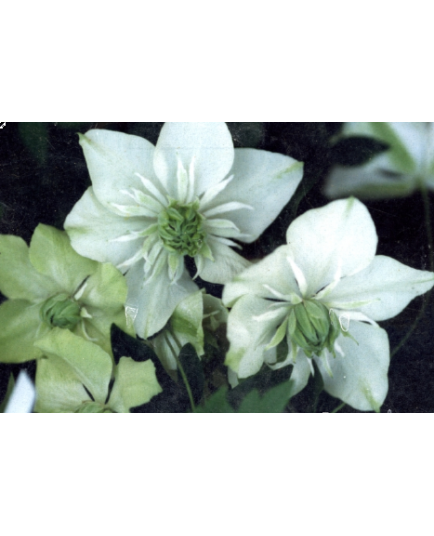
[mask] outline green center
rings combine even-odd
[[[201,249],[207,233],[203,230],[203,218],[198,212],[198,201],[189,205],[181,206],[176,203],[171,204],[167,209],[160,213],[158,221],[158,228],[160,237],[166,249],[171,252],[179,254],[183,256],[187,255],[194,258]]]
[[[335,313],[331,311],[323,304],[316,300],[307,300],[293,307],[290,314],[288,322],[288,329],[292,342],[302,349],[309,358],[313,355],[319,356],[325,348],[334,354],[334,345],[337,339],[342,332],[339,321]]]
[[[40,316],[41,320],[51,327],[57,327],[72,330],[78,324],[81,319],[80,311],[81,309],[78,303],[65,294],[59,294],[47,300],[42,306],[40,310]]]

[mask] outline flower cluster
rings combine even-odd
[[[389,337],[378,323],[396,316],[415,298],[434,288],[434,273],[413,268],[377,253],[378,236],[368,208],[353,196],[308,211],[292,221],[286,233],[286,244],[279,243],[266,258],[246,260],[241,245],[254,243],[286,207],[303,179],[304,165],[289,156],[256,149],[235,149],[227,123],[164,123],[156,147],[141,137],[105,130],[92,130],[79,137],[92,184],[65,219],[65,232],[40,224],[36,229],[29,246],[18,236],[0,235],[0,290],[7,300],[0,305],[0,362],[17,364],[36,359],[35,387],[26,375],[21,375],[14,389],[14,378],[9,379],[7,411],[67,412],[102,413],[161,410],[158,404],[176,412],[189,404],[192,411],[236,411],[240,393],[249,392],[238,406],[239,411],[281,410],[306,387],[312,375],[319,375],[326,393],[361,411],[379,411],[388,393]],[[365,166],[334,169],[325,190],[332,198],[354,193],[362,197],[401,195],[434,185],[434,123],[346,123],[343,135],[372,136],[389,147]],[[267,374],[277,378],[283,372],[284,381],[263,394],[254,379]],[[235,389],[227,395],[228,383]]]

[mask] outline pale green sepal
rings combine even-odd
[[[213,332],[217,330],[221,324],[226,324],[228,319],[228,311],[221,300],[213,296],[207,294],[203,294],[203,298],[204,316],[203,325],[204,329]]]
[[[10,299],[19,299],[33,301],[43,301],[55,293],[60,291],[62,287],[47,277],[39,273],[30,262],[29,257],[29,248],[23,239],[17,236],[5,235],[0,235],[0,290],[4,295]]]
[[[89,391],[97,402],[104,404],[107,396],[108,388],[112,372],[112,359],[110,355],[97,345],[90,342],[79,337],[67,330],[56,328],[35,344],[48,358],[54,356],[63,360],[70,368],[79,380]],[[59,387],[61,389],[61,381]]]
[[[194,346],[199,356],[203,355],[204,351],[203,345],[204,343],[204,334],[202,325],[203,315],[203,296],[201,290],[188,296],[177,306],[170,321],[171,330],[181,344],[181,347],[189,343]]]
[[[111,264],[108,263],[104,264],[98,264],[94,275],[87,280],[83,294],[80,300],[85,306],[91,306],[103,310],[106,315],[116,314],[126,301],[128,291],[126,281],[121,272]]]
[[[134,361],[128,357],[122,357],[118,365],[115,370],[115,379],[113,389],[108,404],[109,408],[114,411],[120,413],[125,413],[129,412],[131,408],[143,405],[148,402],[155,396],[161,393],[162,389],[159,384],[156,377],[155,366],[150,360],[140,363]]]
[[[29,254],[31,262],[38,272],[48,277],[55,282],[65,291],[72,294],[76,292],[84,280],[95,272],[97,268],[97,262],[82,257],[75,252],[70,244],[67,234],[52,227],[40,224],[36,229],[32,237]]]
[[[34,343],[38,336],[42,335],[50,328],[41,326],[41,321],[39,315],[39,307],[23,300],[13,300],[4,302],[0,307],[0,362],[7,363],[21,363],[40,358],[42,354],[40,349],[34,347]]]
[[[287,318],[281,325],[276,332],[276,333],[269,345],[265,348],[265,350],[269,350],[269,349],[277,347],[284,339],[287,334],[289,318]]]

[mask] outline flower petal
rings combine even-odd
[[[159,384],[156,377],[155,367],[151,360],[139,363],[134,361],[128,357],[122,357],[119,363],[115,369],[115,379],[113,389],[108,404],[111,409],[119,413],[127,413],[132,408],[140,406],[148,402],[155,396],[163,391]]]
[[[415,298],[432,289],[434,285],[434,273],[413,269],[391,258],[383,256],[376,256],[371,264],[364,270],[350,277],[341,280],[337,287],[330,293],[324,301],[330,308],[347,309],[356,309],[362,312],[372,319],[378,321],[386,320],[397,315]]]
[[[6,407],[4,413],[32,413],[32,412],[36,398],[36,390],[34,385],[25,371],[23,369],[19,375]]]
[[[80,144],[83,149],[95,194],[99,202],[110,210],[114,210],[111,204],[131,205],[131,200],[123,191],[134,188],[143,192],[143,184],[139,175],[150,181],[160,190],[161,186],[154,172],[153,163],[155,148],[152,144],[143,138],[118,132],[103,130],[91,130],[84,136],[80,134]]]
[[[288,265],[287,258],[289,251],[288,246],[281,246],[270,255],[259,262],[252,265],[235,278],[232,282],[228,283],[225,287],[223,295],[223,301],[226,306],[230,307],[242,296],[250,293],[263,298],[267,298],[275,300],[277,296],[275,291],[284,296],[298,292],[298,287],[295,279]]]
[[[54,281],[38,272],[31,263],[29,257],[29,248],[23,239],[17,236],[5,235],[0,235],[0,291],[7,297],[11,299],[22,299],[36,302],[40,302],[61,291],[62,287]]]
[[[269,350],[267,356],[265,349],[273,337],[278,327],[282,322],[287,312],[282,309],[281,315],[267,321],[259,321],[254,319],[265,315],[269,310],[270,302],[253,295],[246,295],[237,301],[229,315],[227,336],[230,343],[230,348],[226,358],[225,364],[238,374],[238,378],[245,378],[255,374],[260,370],[265,361],[270,362],[275,362],[275,348]]]
[[[139,238],[129,241],[118,241],[117,239],[135,232],[141,231],[150,224],[145,218],[127,218],[116,215],[107,210],[98,201],[90,187],[68,216],[65,222],[65,228],[70,238],[73,248],[81,255],[105,263],[109,262],[116,266],[133,257],[143,244],[143,238]]]
[[[390,360],[390,354],[389,343],[387,334],[383,329],[355,321],[351,326],[350,333],[358,343],[348,337],[341,336],[337,341],[344,353],[344,357],[339,356],[335,358],[329,355],[329,362],[333,376],[328,375],[320,358],[316,358],[316,362],[322,374],[326,392],[361,411],[379,411],[387,395],[388,389],[388,372]]]
[[[36,229],[33,235],[30,246],[29,253],[30,260],[32,264],[38,272],[48,277],[53,281],[65,292],[73,294],[83,281],[97,270],[97,263],[81,256],[72,248],[67,234],[52,227],[40,224]]]
[[[228,246],[215,239],[208,237],[208,244],[211,249],[214,261],[201,256],[199,275],[205,281],[218,284],[225,284],[233,280],[234,277],[250,266],[250,262],[239,255]]]
[[[39,306],[23,300],[11,300],[0,305],[0,362],[7,363],[21,363],[37,359],[43,354],[38,348],[34,347],[34,343],[41,332],[44,333],[44,326],[41,327],[42,323],[39,316]]]
[[[285,155],[252,149],[236,149],[234,165],[232,172],[235,178],[213,200],[207,207],[208,210],[230,202],[238,202],[254,208],[254,213],[245,209],[239,209],[232,212],[228,216],[239,228],[243,234],[250,235],[242,240],[249,243],[256,240],[271,223],[275,220],[294,194],[303,176],[303,164]]]
[[[311,373],[311,366],[307,357],[302,351],[299,351],[296,362],[294,365],[293,371],[290,379],[291,391],[291,397],[293,397],[300,393],[308,384]]]
[[[134,319],[136,333],[143,338],[148,338],[164,328],[179,303],[189,294],[199,289],[193,282],[186,269],[181,277],[175,284],[171,284],[168,272],[166,267],[150,280],[146,282],[144,271],[144,262],[139,262],[126,274],[129,292],[127,300],[127,311]]]
[[[154,163],[156,173],[170,195],[174,198],[178,198],[177,172],[179,160],[185,169],[189,170],[194,160],[195,192],[197,197],[225,178],[231,169],[234,158],[234,151],[232,137],[225,122],[166,122],[163,127],[156,147]]]
[[[336,201],[322,208],[308,211],[293,222],[288,229],[287,236],[288,243],[294,260],[303,273],[308,285],[306,297],[314,295],[335,280],[337,273],[342,277],[346,277],[361,271],[371,263],[375,255],[378,240],[374,224],[368,211],[364,205],[353,197],[347,200]]]
[[[50,333],[36,343],[37,348],[41,350],[49,358],[43,361],[43,372],[51,378],[48,368],[52,366],[57,370],[52,375],[57,375],[59,368],[63,371],[70,369],[66,377],[70,388],[76,393],[79,389],[77,383],[85,386],[93,396],[96,402],[104,404],[106,399],[113,366],[111,357],[98,346],[79,337],[67,330],[54,328]],[[58,385],[52,384],[49,389],[59,393],[56,398],[60,398],[60,393],[63,388],[63,383],[59,376]],[[37,385],[38,397],[41,390],[41,385],[47,380],[39,375],[39,382],[37,374]],[[83,399],[77,398],[77,405],[80,405]],[[72,380],[75,375],[76,381]],[[88,395],[84,400],[89,399]],[[59,360],[63,362],[59,365]]]

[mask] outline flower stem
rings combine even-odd
[[[332,413],[339,413],[346,405],[346,403],[343,403],[340,405],[331,412]]]
[[[429,194],[425,184],[421,183],[420,187],[424,206],[425,224],[428,242],[429,254],[430,270],[434,272],[434,251],[433,232],[431,218],[431,211]],[[422,318],[425,314],[431,295],[431,291],[430,291],[423,296],[423,304],[419,313],[410,329],[391,354],[392,359],[408,341],[413,334]]]
[[[187,376],[181,363],[181,362],[178,357],[175,357],[177,364],[185,386],[187,391],[190,402],[191,408],[193,413],[195,413],[196,409],[196,405],[195,404],[194,399],[190,385]]]

